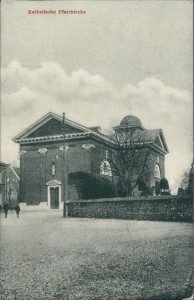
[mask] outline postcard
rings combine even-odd
[[[82,299],[173,300],[192,299],[193,241],[192,221],[193,173],[192,100],[193,68],[193,1],[178,1],[114,0],[104,1],[96,0],[75,1],[1,0],[1,132],[0,194],[1,222],[1,274],[2,282],[1,299],[32,300],[54,299],[67,300]]]

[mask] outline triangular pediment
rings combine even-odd
[[[169,152],[164,136],[162,132],[163,131],[160,131],[154,140],[154,145],[155,145],[161,149],[165,152],[167,153]]]
[[[158,135],[154,142],[155,144],[161,148],[163,148],[162,142],[161,141]]]
[[[17,141],[24,139],[30,138],[45,137],[62,135],[62,116],[60,116],[56,114],[50,112],[34,123],[19,134],[12,140]],[[68,119],[65,119],[65,134],[80,133],[86,132],[90,132],[90,129]]]
[[[61,121],[57,120],[54,118],[52,118],[52,119],[48,121],[40,127],[25,137],[27,138],[36,137],[49,136],[58,135],[62,134],[62,130]],[[82,132],[84,131],[67,124],[66,123],[65,129],[65,133],[73,133]]]

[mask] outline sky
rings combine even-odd
[[[180,183],[182,175],[186,169],[190,168],[192,160],[192,118],[192,82],[193,62],[192,57],[193,31],[192,1],[75,1],[24,1],[2,0],[1,5],[1,73],[1,161],[19,166],[18,146],[11,139],[34,122],[50,111],[60,114],[65,112],[67,118],[86,126],[93,126],[100,125],[104,133],[109,132],[112,127],[118,125],[123,117],[130,114],[137,116],[141,121],[143,126],[148,129],[162,128],[170,152],[166,157],[166,177],[169,181],[170,187],[175,192]],[[28,14],[28,10],[56,10],[56,15],[48,15]],[[69,15],[57,14],[60,9],[71,10],[85,10],[86,14]]]

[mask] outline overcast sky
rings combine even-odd
[[[1,0],[2,20],[1,40],[2,90],[1,120],[2,136],[1,160],[8,163],[18,164],[18,146],[11,141],[14,136],[41,117],[49,111],[61,114],[65,112],[68,118],[87,126],[98,125],[105,131],[118,124],[123,117],[131,113],[139,118],[146,129],[162,128],[170,153],[166,157],[166,174],[172,189],[176,188],[184,170],[190,167],[192,160],[192,71],[193,67],[192,54],[193,33],[192,10],[192,1],[59,1],[23,1]],[[28,14],[28,10],[43,10],[63,10],[87,10],[85,15],[42,15]]]

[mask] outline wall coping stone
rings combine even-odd
[[[186,196],[186,197],[184,196],[180,197],[176,195],[164,195],[162,196],[153,196],[145,197],[147,196],[139,197],[132,197],[114,198],[107,198],[95,199],[91,199],[85,200],[87,199],[70,200],[66,201],[67,204],[74,203],[92,203],[97,202],[95,203],[106,202],[126,202],[143,201],[150,201],[173,200],[180,199],[184,198],[185,200],[188,199],[192,199],[192,197]]]

